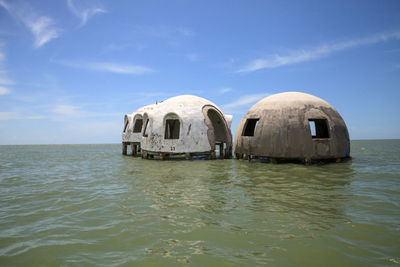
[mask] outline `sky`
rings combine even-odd
[[[131,113],[141,106],[161,101],[176,95],[189,94],[203,97],[215,103],[223,112],[233,115],[232,132],[235,133],[238,123],[251,106],[268,95],[290,91],[306,92],[326,100],[341,114],[347,125],[351,139],[399,139],[400,133],[400,1],[381,0],[373,1],[267,1],[222,1],[192,0],[144,1],[121,0],[117,1],[54,0],[0,0],[0,145],[15,144],[57,144],[120,143],[124,114]]]

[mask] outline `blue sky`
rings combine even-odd
[[[375,139],[400,138],[400,1],[191,1],[187,0],[155,1],[128,1],[40,0],[34,1],[0,0],[0,144],[99,143],[120,143],[124,114],[132,112],[142,105],[149,104],[180,94],[192,94],[207,98],[215,103],[225,112],[234,115],[232,128],[233,134],[241,118],[252,105],[267,95],[288,91],[300,91],[318,96],[332,104],[341,114],[349,129],[351,139]]]

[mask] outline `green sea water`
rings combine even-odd
[[[400,140],[352,141],[352,160],[345,163],[306,166],[297,164],[273,164],[232,160],[164,161],[146,160],[121,155],[121,145],[68,145],[0,146],[0,266],[262,266],[400,266]]]

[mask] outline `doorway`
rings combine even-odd
[[[203,106],[203,113],[205,116],[205,122],[208,127],[208,131],[207,133],[211,148],[212,158],[216,158],[218,152],[218,157],[222,159],[225,158],[231,158],[232,148],[232,136],[230,130],[224,117],[221,111],[210,105]]]

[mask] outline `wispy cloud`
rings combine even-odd
[[[177,30],[176,31],[181,34],[185,36],[189,36],[187,37],[195,35],[194,31],[192,29],[185,27],[179,27],[175,29]]]
[[[30,29],[35,38],[34,45],[37,48],[42,46],[46,43],[50,41],[50,40],[58,37],[60,33],[60,30],[54,27],[53,22],[54,21],[50,18],[45,16],[41,16],[41,17],[30,19],[32,20],[27,20],[24,22],[26,26]]]
[[[79,62],[60,60],[62,61],[55,61],[55,62],[69,67],[87,69],[94,71],[108,72],[112,73],[123,74],[127,74],[140,75],[150,73],[155,71],[150,68],[143,66],[131,64],[127,64],[110,62]]]
[[[58,115],[67,116],[78,116],[81,112],[79,107],[71,105],[59,105],[55,107],[50,111]]]
[[[360,46],[374,44],[391,40],[400,40],[400,31],[395,32],[387,33],[382,33],[367,37],[359,39],[349,40],[348,41],[326,44],[308,50],[304,49],[298,50],[293,51],[287,55],[281,55],[277,54],[271,55],[253,60],[248,64],[242,68],[235,72],[241,73],[250,72],[256,71],[262,69],[268,69],[275,68],[283,66],[290,65],[313,60],[318,59],[322,57],[327,56],[335,52],[353,48]]]
[[[53,119],[59,120],[62,119],[74,118],[103,117],[122,117],[124,113],[116,112],[110,112],[112,113],[103,112],[91,111],[83,109],[81,106],[77,105],[63,104],[62,104],[54,106],[50,111],[51,113],[56,115],[57,117]]]
[[[251,104],[257,102],[262,99],[270,95],[269,93],[262,93],[258,94],[255,94],[245,95],[240,98],[237,100],[231,103],[223,105],[222,108],[226,109],[230,109],[242,106]]]
[[[8,120],[19,119],[23,117],[19,114],[15,112],[0,112],[0,120]]]
[[[194,53],[189,53],[184,56],[189,60],[189,61],[194,62],[198,61],[200,57],[198,54]]]
[[[3,120],[19,120],[26,119],[31,120],[44,119],[48,117],[44,116],[40,115],[41,116],[36,115],[30,116],[32,115],[24,115],[23,113],[14,111],[8,111],[6,112],[0,112],[0,121]]]
[[[51,40],[56,38],[60,36],[61,30],[55,26],[52,18],[45,16],[38,15],[36,11],[26,3],[22,5],[12,5],[7,2],[3,0],[0,0],[0,6],[7,10],[16,20],[20,21],[30,30],[34,37],[34,42],[33,47],[38,48],[42,46]]]
[[[123,74],[132,74],[139,75],[149,73],[154,71],[148,67],[140,66],[141,65],[124,64],[105,62],[97,62],[95,63],[89,63],[88,67],[94,70],[109,72]]]
[[[232,91],[232,88],[224,87],[226,88],[222,88],[218,91],[220,94],[224,94]]]
[[[90,6],[88,5],[86,1],[79,1],[76,3],[72,0],[67,0],[67,5],[70,11],[81,20],[81,26],[84,26],[90,18],[97,14],[106,13],[106,10],[99,4],[96,5],[98,6],[94,6],[92,2]]]
[[[137,25],[133,27],[133,32],[136,33],[154,37],[172,39],[174,39],[180,36],[186,37],[190,37],[195,35],[195,33],[192,29],[185,27],[175,27],[164,25]]]
[[[8,88],[8,85],[11,85],[15,83],[10,79],[7,76],[7,72],[5,69],[6,54],[5,54],[3,50],[4,44],[0,42],[0,95],[5,95],[10,93],[11,91],[12,90]]]
[[[162,91],[156,92],[158,91],[153,92],[149,91],[151,92],[143,92],[135,93],[136,95],[140,95],[140,96],[148,98],[159,97],[166,97],[171,95],[171,93],[169,93]]]
[[[3,95],[9,94],[11,91],[11,90],[5,87],[0,86],[0,96]]]
[[[14,84],[14,81],[10,80],[7,76],[6,78],[6,72],[2,70],[0,70],[0,85],[10,85]]]

